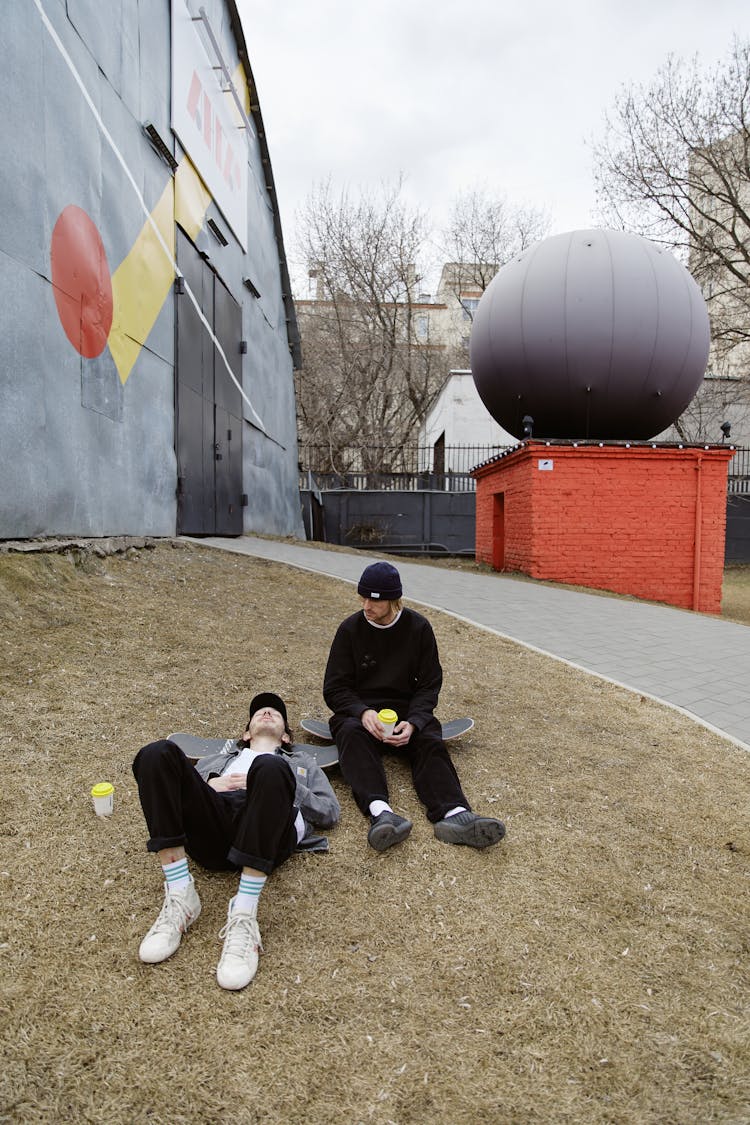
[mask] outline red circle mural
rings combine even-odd
[[[53,289],[59,317],[67,338],[80,354],[87,358],[95,358],[105,349],[112,322],[113,300],[110,272],[102,240],[97,228],[85,211],[74,205],[69,205],[59,215],[52,233],[50,252]]]

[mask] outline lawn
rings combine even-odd
[[[237,995],[221,991],[214,976],[233,875],[195,872],[204,912],[173,959],[155,968],[140,964],[136,949],[161,904],[161,872],[145,848],[145,829],[130,766],[139,745],[176,729],[223,737],[240,729],[251,694],[267,688],[285,695],[292,719],[328,714],[321,696],[322,672],[334,628],[357,602],[348,584],[254,558],[169,543],[102,559],[87,552],[0,556],[5,767],[0,840],[2,995],[0,1122],[195,1123],[443,1123],[738,1123],[750,1120],[750,1041],[747,1015],[750,846],[750,755],[675,711],[447,616],[431,612],[446,673],[439,715],[473,714],[476,728],[450,748],[473,807],[503,817],[509,830],[505,842],[483,853],[439,844],[418,805],[404,764],[389,764],[393,803],[416,824],[409,841],[382,856],[367,848],[365,823],[336,770],[330,774],[344,811],[327,856],[295,856],[270,878],[258,916],[265,950],[253,985]],[[747,621],[748,570],[728,572],[724,614]],[[115,783],[115,813],[108,821],[94,817],[88,790],[101,779]]]
[[[724,574],[722,604],[722,616],[750,626],[750,565],[735,564],[726,568]]]

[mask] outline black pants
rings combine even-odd
[[[433,717],[421,732],[414,732],[408,744],[401,750],[383,743],[369,734],[359,719],[334,714],[329,724],[339,752],[339,763],[343,777],[350,786],[356,802],[363,814],[369,815],[369,805],[374,800],[389,801],[388,788],[382,757],[384,752],[391,751],[408,758],[416,793],[426,808],[428,818],[433,823],[443,818],[448,811],[459,805],[471,808],[462,790],[458,776],[442,737],[440,725]]]
[[[295,779],[290,765],[278,756],[264,754],[254,760],[247,774],[247,789],[219,794],[204,780],[178,747],[165,739],[143,746],[132,764],[150,837],[146,848],[152,852],[183,845],[188,855],[208,870],[236,870],[246,866],[269,874],[292,854],[298,844],[295,828]]]

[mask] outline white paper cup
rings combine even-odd
[[[96,784],[91,790],[91,795],[96,815],[102,817],[110,816],[113,812],[114,796],[114,786],[108,782],[105,782]]]
[[[384,737],[390,736],[398,722],[398,717],[395,711],[387,708],[381,710],[378,714],[378,718],[384,729]]]

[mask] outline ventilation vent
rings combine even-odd
[[[228,246],[228,240],[219,226],[213,219],[209,218],[207,221],[207,225],[219,243],[223,246]]]
[[[153,148],[173,173],[178,167],[178,162],[172,154],[167,145],[153,124],[147,121],[143,126],[143,131],[150,142]]]

